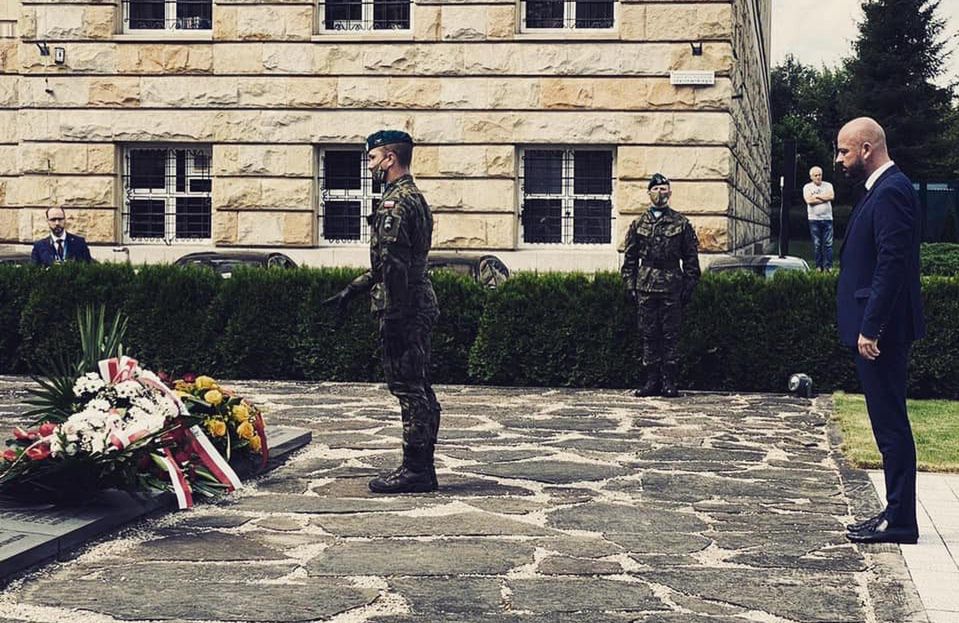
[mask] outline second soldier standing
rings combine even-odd
[[[638,396],[661,395],[667,397],[679,396],[677,387],[679,367],[678,345],[683,307],[691,298],[700,277],[697,237],[688,219],[670,207],[671,187],[669,180],[657,172],[649,182],[650,209],[631,223],[626,236],[624,262],[621,273],[631,300],[637,305],[638,318],[643,344],[643,363],[646,370],[646,383],[634,393]]]
[[[403,461],[399,467],[370,481],[369,488],[376,493],[432,492],[438,487],[434,465],[434,452],[440,421],[440,407],[429,381],[429,372],[432,329],[439,315],[437,301],[427,270],[427,259],[431,244],[433,221],[430,209],[409,172],[414,142],[406,132],[384,130],[370,135],[367,140],[368,167],[375,179],[385,185],[379,205],[371,216],[370,253],[371,269],[357,278],[344,290],[327,300],[343,310],[350,299],[359,293],[370,292],[372,312],[377,315],[382,349],[382,361],[389,390],[400,402],[403,427]]]

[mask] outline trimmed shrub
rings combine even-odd
[[[100,265],[69,264],[48,270],[0,265],[0,373],[36,372],[60,352],[77,353],[76,309],[83,304],[103,303],[109,312],[122,309],[130,316],[126,350],[154,368],[180,373],[194,371],[235,378],[379,381],[382,377],[376,325],[366,296],[357,297],[342,320],[320,302],[345,286],[360,271],[343,269],[240,269],[228,280],[200,267]],[[505,385],[611,387],[634,387],[642,380],[641,343],[635,309],[627,300],[618,274],[519,274],[496,290],[486,290],[465,276],[440,271],[433,279],[442,311],[433,335],[431,378],[434,383],[483,383]],[[692,302],[685,308],[681,343],[683,387],[735,391],[784,391],[789,373],[810,373],[816,390],[859,389],[851,354],[837,342],[835,322],[836,273],[779,272],[769,282],[744,272],[706,274]],[[923,277],[927,337],[915,344],[910,365],[909,392],[918,397],[959,398],[959,277]]]
[[[132,282],[122,308],[130,319],[125,345],[125,350],[155,369],[177,374],[214,368],[216,336],[208,313],[216,296],[221,279],[213,271],[195,266],[152,265],[140,267]]]
[[[926,243],[921,246],[920,257],[920,267],[922,275],[941,275],[946,276],[959,275],[959,243],[944,243]]]
[[[784,391],[790,373],[805,372],[813,378],[816,390],[859,389],[851,352],[838,343],[835,321],[836,273],[805,273],[781,271],[769,282],[745,272],[707,273],[685,311],[681,344],[683,387],[730,391]],[[470,375],[478,382],[507,385],[630,387],[640,383],[640,342],[637,328],[626,306],[617,274],[605,273],[590,280],[581,275],[525,275],[511,281],[489,297],[470,356]],[[923,284],[928,336],[915,344],[910,368],[909,389],[912,396],[959,398],[959,278],[925,278]]]
[[[87,265],[70,262],[43,270],[30,271],[34,282],[19,317],[20,343],[18,353],[19,360],[29,371],[36,371],[62,356],[74,357],[80,351],[77,324],[77,310],[85,305],[104,304],[109,316],[121,308],[128,297],[134,274],[132,267],[118,264]],[[17,267],[10,267],[9,270],[24,270]]]
[[[12,373],[25,371],[25,367],[20,360],[21,331],[19,329],[20,319],[40,269],[33,266],[4,266],[0,273],[0,372]]]

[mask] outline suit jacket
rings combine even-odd
[[[894,164],[881,175],[873,186],[859,202],[851,217],[840,253],[840,272],[837,296],[837,316],[840,340],[843,344],[855,347],[860,334],[868,338],[907,343],[923,337],[925,330],[920,293],[919,248],[921,237],[920,203],[911,182]]]
[[[65,241],[66,261],[92,262],[91,254],[84,238],[67,232]],[[51,237],[49,235],[43,239],[39,240],[34,243],[31,255],[34,264],[46,266],[50,266],[56,263],[56,249]]]

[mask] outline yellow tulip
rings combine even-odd
[[[210,404],[216,406],[220,404],[223,400],[223,395],[217,390],[208,390],[204,395],[204,400]]]
[[[175,394],[180,398],[190,395],[189,393],[180,389],[175,389]]]
[[[224,421],[217,419],[208,419],[205,423],[208,431],[215,437],[221,437],[225,434],[227,429],[226,424]]]
[[[248,440],[252,438],[256,435],[255,431],[253,427],[248,420],[239,425],[236,429],[237,434],[242,438]]]
[[[198,389],[204,390],[208,389],[212,389],[216,386],[214,379],[208,376],[200,376],[195,379],[195,384]]]
[[[260,436],[256,435],[249,439],[250,448],[254,452],[259,452],[261,448],[261,441]]]
[[[237,404],[232,407],[232,416],[237,422],[241,422],[245,421],[249,419],[249,410],[246,405],[241,404]]]

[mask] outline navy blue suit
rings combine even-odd
[[[840,254],[840,272],[837,296],[838,328],[841,342],[854,349],[858,375],[864,392],[873,432],[882,456],[887,494],[886,518],[889,530],[906,535],[918,534],[916,519],[916,461],[915,446],[906,410],[907,364],[911,343],[924,335],[925,330],[920,295],[919,250],[921,236],[920,204],[911,181],[894,165],[884,171],[856,207],[851,217]],[[867,338],[879,340],[880,355],[873,361],[861,358],[856,347],[860,333]]]
[[[67,232],[65,240],[65,261],[92,262],[91,254],[84,238]],[[52,237],[48,236],[43,239],[36,241],[33,246],[31,257],[34,264],[50,266],[57,262],[57,254]]]

